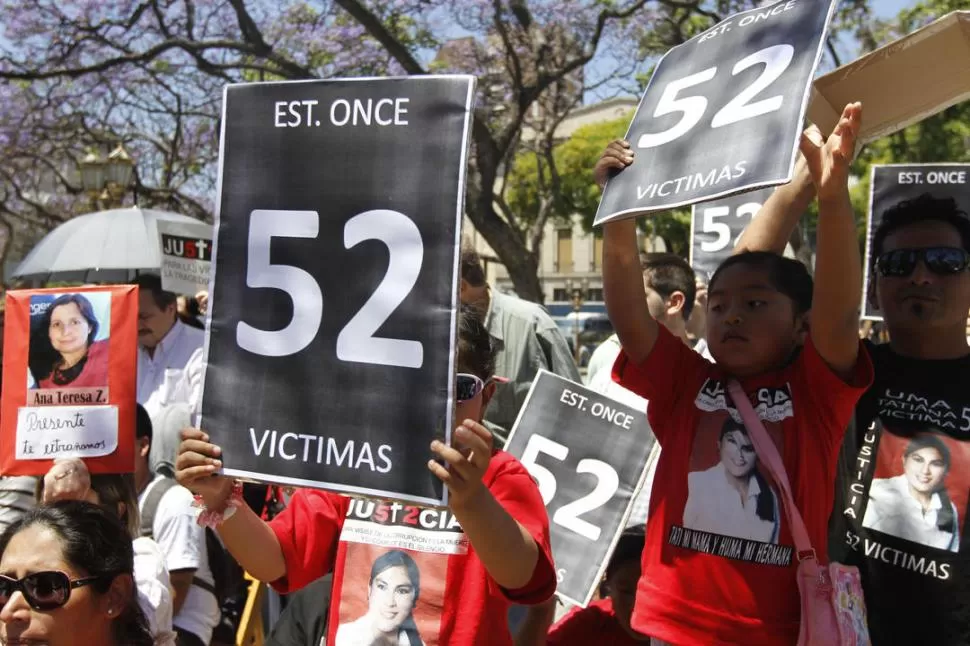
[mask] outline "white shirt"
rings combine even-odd
[[[201,390],[204,331],[184,325],[181,321],[176,320],[174,326],[155,348],[152,357],[144,347],[138,347],[137,375],[137,402],[143,405],[153,420],[163,407],[172,403],[188,403],[195,409]]]
[[[757,515],[758,496],[762,491],[754,475],[749,476],[747,496],[743,500],[737,489],[731,485],[724,464],[720,463],[704,471],[688,473],[688,497],[683,516],[683,527],[714,533],[720,535],[777,544],[780,517],[777,498],[770,489],[766,492],[773,500],[774,521],[764,520]]]
[[[165,558],[165,563],[170,573],[189,569],[196,570],[195,576],[212,585],[214,580],[209,568],[204,529],[197,522],[196,509],[192,506],[193,496],[188,489],[177,484],[164,494],[158,504],[153,521],[153,537]],[[195,635],[208,645],[212,632],[220,618],[220,611],[216,597],[210,592],[196,585],[191,585],[180,611],[174,618],[174,625]],[[139,508],[143,513],[145,500],[152,489],[163,478],[159,476],[152,481],[139,496]]]
[[[164,556],[155,541],[146,537],[138,537],[133,541],[134,559],[134,579],[136,585],[139,605],[148,620],[150,631],[155,640],[155,646],[175,646],[175,634],[173,630],[173,605],[169,574],[165,564]]]
[[[937,492],[932,495],[929,508],[924,511],[922,504],[911,495],[905,474],[887,479],[873,479],[870,489],[869,499],[863,521],[864,527],[924,545],[953,552],[959,552],[960,543],[959,530],[959,519],[955,505],[949,502],[953,515],[953,532],[942,530],[937,526],[939,513],[943,507],[943,502]]]

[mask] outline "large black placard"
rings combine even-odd
[[[225,472],[229,475],[435,504],[446,501],[440,482],[426,469],[434,437],[449,439],[452,428],[459,241],[474,78],[453,76],[234,85],[227,88],[224,99],[220,186],[202,423],[215,442],[224,447]]]
[[[658,64],[626,135],[636,154],[634,164],[608,182],[594,223],[677,207],[760,187],[785,183],[792,178],[798,139],[814,73],[821,55],[825,32],[836,3],[816,0],[785,0],[768,6],[736,14],[711,29],[668,51]]]
[[[647,460],[654,441],[645,413],[547,371],[541,371],[536,378],[507,443],[508,452],[520,459],[537,482],[550,518],[552,550],[558,577],[557,595],[572,603],[587,606],[598,585],[611,553],[623,530],[634,498],[645,481]]]
[[[959,209],[970,215],[970,164],[941,164],[873,165],[871,170],[870,201],[864,262],[865,266],[862,301],[863,319],[882,320],[882,314],[874,299],[869,297],[872,292],[872,238],[882,221],[884,213],[901,202],[916,199],[925,194],[938,198],[951,198],[956,200]]]

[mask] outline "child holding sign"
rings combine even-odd
[[[541,603],[551,596],[557,584],[550,554],[548,519],[538,488],[524,467],[505,451],[493,450],[491,434],[479,423],[495,387],[493,382],[494,356],[489,334],[476,310],[465,305],[460,312],[456,419],[466,420],[456,429],[453,447],[435,440],[430,448],[448,467],[431,460],[427,468],[449,488],[449,509],[442,510],[346,497],[328,492],[299,490],[284,511],[267,524],[239,501],[232,481],[219,475],[221,449],[209,443],[202,430],[185,430],[177,464],[177,480],[202,497],[208,510],[202,517],[217,518],[220,535],[231,553],[248,572],[284,592],[297,590],[333,570],[333,590],[326,642],[340,646],[378,643],[512,646],[507,624],[509,605]]]
[[[793,645],[799,636],[800,603],[795,574],[798,560],[776,486],[767,475],[725,389],[729,379],[739,380],[781,454],[799,508],[820,562],[826,563],[827,524],[834,496],[833,473],[843,434],[859,397],[871,381],[872,368],[856,334],[862,270],[847,180],[862,108],[850,103],[827,142],[808,132],[800,142],[820,198],[816,283],[800,263],[769,253],[740,253],[724,262],[710,280],[707,310],[707,338],[716,364],[707,363],[650,318],[643,293],[633,219],[605,224],[604,287],[607,307],[624,349],[614,367],[614,380],[649,400],[648,416],[662,447],[650,509],[632,628],[659,641],[685,646],[698,643]],[[609,173],[633,163],[633,154],[626,142],[613,142],[594,171],[601,185]]]

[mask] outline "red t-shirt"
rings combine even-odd
[[[47,377],[39,381],[38,386],[45,389],[55,389],[103,387],[108,386],[109,346],[107,341],[95,341],[89,346],[85,363],[79,375],[71,382],[65,385],[56,384],[53,380],[53,373]]]
[[[630,636],[620,625],[616,618],[611,598],[595,600],[585,608],[574,608],[549,629],[546,642],[547,646],[587,646],[593,644],[597,646],[642,646],[649,644],[649,640],[637,640]]]
[[[507,615],[510,604],[538,604],[552,597],[557,582],[551,557],[548,517],[536,484],[518,460],[503,451],[495,451],[483,482],[502,507],[529,532],[539,547],[539,558],[530,582],[519,590],[504,590],[489,576],[451,511],[362,499],[320,491],[298,490],[285,510],[271,522],[287,564],[287,576],[272,585],[281,592],[294,591],[333,570],[333,588],[326,642],[338,646],[368,643],[363,637],[376,625],[386,634],[398,633],[398,645],[511,646]]]
[[[797,640],[800,616],[799,595],[795,578],[797,560],[780,494],[768,478],[727,395],[724,371],[687,347],[661,326],[656,346],[641,365],[633,365],[623,352],[614,364],[613,377],[620,384],[649,400],[648,418],[662,448],[650,505],[645,548],[632,625],[637,631],[679,646],[733,644],[792,646]],[[872,380],[872,365],[863,346],[849,384],[832,372],[809,340],[793,362],[779,372],[740,381],[782,457],[797,505],[819,558],[827,563],[827,525],[833,502],[836,461],[842,438],[856,403]]]

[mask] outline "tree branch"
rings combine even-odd
[[[379,42],[387,51],[404,69],[410,75],[423,75],[428,73],[407,48],[394,36],[388,31],[380,19],[372,12],[355,0],[334,0],[336,4],[345,10]]]

